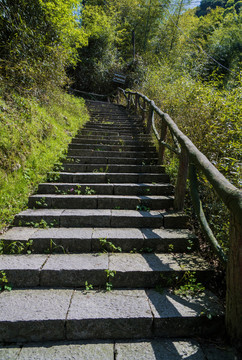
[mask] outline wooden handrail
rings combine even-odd
[[[242,328],[241,324],[242,314],[242,242],[242,192],[230,183],[215,167],[207,158],[178,127],[169,115],[160,110],[151,99],[140,93],[128,90],[118,89],[118,93],[123,94],[128,102],[128,108],[132,107],[132,96],[135,96],[135,110],[137,113],[137,103],[142,113],[142,119],[145,120],[145,115],[144,108],[148,116],[146,129],[149,134],[152,128],[159,145],[159,163],[162,165],[165,147],[177,154],[180,162],[175,192],[174,207],[177,210],[183,210],[187,176],[189,171],[191,196],[194,207],[202,228],[213,249],[223,264],[227,263],[226,282],[227,286],[226,293],[226,311],[225,316],[226,328],[231,341],[242,348]],[[204,214],[199,196],[196,168],[200,169],[220,198],[230,211],[230,225],[229,254],[227,259],[226,255],[213,234],[209,226]],[[155,126],[154,112],[162,119],[161,133],[160,136]],[[166,143],[167,128],[169,129],[175,146],[175,149]],[[143,98],[143,106],[140,106],[140,98]]]
[[[145,108],[140,106],[140,98],[142,98],[146,104],[146,110],[149,104],[151,117],[148,121],[148,132],[151,127],[155,136],[159,143],[159,147],[164,146],[177,154],[180,158],[180,163],[183,163],[184,153],[188,153],[188,163],[196,167],[201,170],[215,190],[220,198],[239,222],[242,218],[242,192],[229,182],[215,167],[207,158],[203,153],[201,153],[188,137],[181,131],[169,115],[160,110],[153,101],[141,93],[118,88],[118,92],[124,95],[128,102],[128,107],[132,106],[132,102],[134,101],[136,105],[138,104],[142,112]],[[197,212],[198,218],[200,219],[202,226],[216,253],[222,262],[226,262],[226,256],[225,254],[219,245],[207,223],[204,225],[200,215],[202,214]],[[184,169],[184,165],[182,165],[185,180],[180,173],[180,180],[178,177],[176,188],[179,190],[175,192],[176,193],[175,202],[177,210],[182,210],[184,205],[184,186],[186,186],[186,176],[187,170]],[[169,129],[175,144],[175,148],[172,147],[164,141],[164,134],[159,135],[159,134],[155,126],[154,116],[154,112],[159,116]],[[194,204],[195,209],[199,210],[197,204]],[[179,198],[183,196],[183,200]],[[181,150],[179,149],[178,144],[181,148]],[[135,96],[136,101],[133,100]],[[144,113],[142,117],[144,118]],[[199,208],[201,209],[201,204]]]
[[[213,249],[224,265],[227,262],[226,282],[227,286],[226,293],[226,308],[225,319],[227,332],[231,340],[236,345],[242,349],[242,328],[241,324],[242,314],[242,240],[242,192],[230,183],[197,148],[191,141],[178,127],[168,114],[161,111],[152,100],[140,93],[120,88],[118,88],[117,96],[113,95],[107,98],[114,102],[115,100],[119,103],[121,94],[126,98],[128,110],[133,106],[137,114],[139,108],[142,112],[142,120],[145,122],[146,113],[148,116],[146,131],[148,134],[152,129],[158,142],[159,148],[158,155],[159,159],[158,163],[162,165],[165,148],[176,153],[179,158],[179,167],[175,191],[174,208],[177,210],[183,210],[187,177],[189,172],[191,196],[193,204],[202,228]],[[206,177],[217,193],[219,197],[230,210],[230,228],[229,251],[228,261],[222,248],[218,243],[211,230],[205,217],[199,195],[196,168],[200,169]],[[162,119],[161,133],[160,136],[155,126],[154,112]],[[175,148],[166,143],[167,131],[169,128]],[[140,103],[140,98],[143,98],[143,107]]]

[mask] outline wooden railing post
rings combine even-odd
[[[128,104],[127,108],[130,109],[131,98],[131,94],[129,92],[128,95]]]
[[[143,125],[145,123],[145,119],[146,109],[146,102],[144,98],[143,100],[143,108],[142,115],[142,119]]]
[[[186,190],[186,184],[188,173],[189,159],[187,151],[183,148],[181,150],[179,165],[177,180],[175,189],[174,208],[174,209],[179,211],[183,210]]]
[[[237,219],[234,214],[231,214],[230,224],[229,255],[227,267],[227,275],[226,273],[227,281],[226,306],[226,327],[228,335],[233,343],[239,347],[242,351],[242,226],[237,216]]]
[[[151,107],[150,106],[148,121],[147,119],[146,133],[149,134],[151,130],[152,124],[152,120],[154,116],[154,109]]]
[[[136,92],[135,97],[135,114],[137,114],[138,110],[138,96],[139,96]]]
[[[167,125],[165,121],[163,120],[162,119],[161,129],[160,138],[158,154],[158,164],[162,165],[164,162],[165,146],[160,142],[162,141],[166,141],[167,135]]]

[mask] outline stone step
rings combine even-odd
[[[91,129],[98,130],[105,130],[118,131],[120,130],[131,131],[135,130],[137,132],[144,132],[145,128],[143,127],[142,127],[141,123],[127,123],[121,122],[123,123],[111,122],[104,123],[100,122],[93,123],[87,122],[82,129],[87,130]]]
[[[137,133],[136,131],[132,133],[133,132],[129,132],[107,131],[103,131],[85,130],[80,130],[77,135],[93,136],[101,138],[105,137],[114,138],[114,139],[118,137],[119,139],[120,137],[124,140],[135,139],[150,139],[150,135],[149,134]]]
[[[91,135],[88,136],[79,134],[80,135],[76,135],[74,139],[92,140],[104,142],[108,141],[115,142],[120,142],[120,140],[125,143],[132,142],[141,143],[145,142],[152,143],[152,137],[149,135],[145,136],[147,137],[130,136],[126,136],[121,138],[117,136],[113,137],[109,136],[101,136],[99,137]]]
[[[105,289],[107,282],[112,284],[112,288],[149,288],[173,286],[180,283],[186,272],[193,272],[197,281],[205,285],[207,280],[212,276],[213,272],[211,268],[204,260],[197,256],[192,254],[158,254],[144,253],[140,254],[126,253],[95,253],[87,254],[50,254],[42,255],[38,254],[0,255],[1,270],[4,270],[9,283],[14,289],[19,288],[36,287],[53,288],[85,288],[85,281],[93,286]]]
[[[84,127],[87,126],[99,126],[97,127],[106,126],[120,126],[136,127],[138,128],[143,126],[143,122],[139,120],[133,118],[133,119],[128,118],[125,116],[120,118],[120,120],[112,116],[113,119],[107,120],[103,119],[100,117],[96,120],[93,121],[91,120],[84,125]]]
[[[150,210],[170,209],[173,205],[173,200],[174,200],[172,196],[154,196],[148,195],[144,196],[112,195],[80,195],[76,194],[72,195],[75,190],[69,192],[71,193],[65,195],[47,194],[33,195],[29,197],[28,208],[43,208],[50,209],[48,208],[59,209],[114,209],[145,210],[149,209]]]
[[[49,172],[49,181],[52,182],[54,181],[72,183],[98,183],[96,184],[105,183],[141,183],[139,184],[146,183],[150,183],[154,184],[159,183],[169,183],[170,179],[168,175],[160,173],[161,174],[143,173],[121,173],[123,174],[117,173],[95,173],[91,172],[91,173],[84,172],[80,173],[60,172]]]
[[[120,114],[116,114],[112,113],[108,114],[100,114],[96,113],[95,115],[93,114],[92,120],[86,124],[115,125],[121,125],[119,126],[126,125],[137,126],[137,127],[141,126],[142,127],[144,126],[144,122],[139,118],[135,117],[130,117],[126,115]]]
[[[157,153],[154,151],[134,152],[136,151],[125,151],[125,150],[120,152],[118,151],[99,151],[91,149],[68,149],[68,154],[67,152],[68,157],[71,156],[85,156],[106,157],[119,157],[126,158],[124,157],[133,158],[157,158]]]
[[[148,196],[153,195],[169,195],[173,194],[174,189],[172,185],[168,184],[140,184],[130,183],[120,184],[116,183],[110,184],[103,184],[68,183],[43,183],[39,184],[38,191],[39,194],[63,194],[65,195],[73,193],[78,194],[80,191],[80,194],[87,194],[91,190],[93,194],[102,195],[144,195]]]
[[[121,249],[122,252],[146,252],[150,251],[167,253],[172,251],[173,253],[180,252],[188,252],[195,251],[199,245],[197,237],[188,230],[176,229],[178,230],[159,228],[160,229],[138,228],[47,228],[13,227],[7,231],[4,235],[0,236],[0,241],[2,241],[7,253],[16,242],[18,246],[23,245],[25,253],[28,249],[33,253],[64,253],[85,253],[109,251],[114,251],[114,246]]]
[[[79,131],[78,134],[87,135],[87,136],[92,135],[98,136],[103,137],[101,136],[119,137],[130,138],[134,137],[141,138],[149,138],[149,136],[146,136],[144,133],[140,132],[137,133],[137,130],[130,131],[122,130],[117,131],[105,130],[99,129],[101,130],[87,129],[83,129]]]
[[[158,337],[176,337],[205,336],[218,335],[224,327],[223,309],[217,297],[208,291],[191,298],[175,294],[167,289],[161,294],[153,290],[133,290],[93,291],[66,289],[40,289],[22,289],[2,292],[0,298],[0,341],[6,343],[12,342],[47,341],[93,339],[140,339]],[[213,314],[213,322],[208,318],[207,313]]]
[[[111,113],[92,113],[92,117],[90,122],[86,123],[88,124],[109,125],[115,124],[120,125],[130,125],[143,126],[144,123],[141,119],[134,116],[128,116],[125,114],[116,114],[113,112]]]
[[[68,149],[89,149],[99,151],[117,151],[121,152],[126,151],[124,152],[131,151],[142,152],[146,151],[151,152],[156,151],[155,147],[150,145],[148,146],[135,146],[129,145],[123,146],[120,144],[115,145],[111,145],[97,144],[98,145],[92,144],[72,143],[70,143]]]
[[[125,108],[121,105],[114,104],[112,103],[108,103],[108,105],[104,102],[94,101],[94,103],[92,104],[88,102],[87,105],[89,111],[100,112],[107,113],[111,111],[119,112],[122,114],[126,114],[127,112]]]
[[[106,164],[110,164],[137,165],[157,165],[158,159],[156,158],[131,158],[113,157],[109,158],[105,157],[83,156],[71,156],[73,157],[68,157],[62,162],[67,163],[88,164],[105,164],[106,168]]]
[[[78,132],[76,137],[85,136],[88,138],[93,136],[97,139],[102,139],[106,137],[109,137],[109,139],[113,139],[115,140],[119,139],[126,140],[140,140],[138,141],[146,140],[150,140],[150,135],[146,135],[148,134],[142,132],[138,132],[137,130],[130,131],[129,129],[128,131],[122,130],[115,131],[107,130],[100,130],[88,129],[84,129],[79,132]]]
[[[80,136],[72,139],[72,144],[79,143],[83,144],[102,145],[106,144],[106,145],[110,144],[111,145],[128,146],[143,146],[147,148],[149,146],[153,146],[153,143],[149,140],[144,141],[128,140],[123,141],[122,139],[110,139],[100,140],[96,138],[96,137],[92,139],[84,137],[80,137]]]
[[[144,129],[141,125],[137,126],[120,125],[116,124],[117,125],[101,126],[102,125],[96,126],[90,126],[86,125],[86,126],[82,128],[82,131],[91,131],[111,133],[116,132],[120,133],[125,134],[125,133],[129,135],[133,134],[138,135],[144,135],[145,133],[145,127]]]
[[[100,108],[88,107],[90,114],[91,112],[92,117],[90,118],[95,120],[96,116],[101,116],[99,117],[104,118],[105,116],[114,117],[119,117],[135,119],[140,119],[134,114],[130,114],[123,108],[112,108],[104,109]]]
[[[132,360],[136,359],[143,360],[179,360],[183,359],[200,360],[233,360],[237,359],[235,350],[223,342],[221,344],[203,340],[199,342],[191,338],[185,338],[173,339],[165,338],[134,340],[99,340],[89,341],[85,340],[79,341],[73,341],[30,343],[26,343],[22,345],[17,344],[12,346],[8,345],[4,345],[0,346],[0,358],[3,360],[33,360],[31,359],[54,360],[89,360],[93,359],[98,360]]]
[[[30,226],[71,227],[116,227],[128,228],[132,227],[141,228],[158,228],[162,227],[169,228],[187,228],[188,217],[182,213],[159,211],[118,210],[94,209],[36,209],[38,210],[29,209],[19,213],[19,214],[15,216],[14,225],[17,226]]]
[[[85,100],[86,103],[88,107],[92,106],[96,109],[100,107],[102,107],[106,109],[110,108],[114,108],[121,109],[124,111],[125,111],[125,109],[122,105],[116,104],[109,102],[105,101],[89,100]]]
[[[96,106],[96,104],[93,106],[89,106],[88,104],[88,110],[93,114],[95,113],[103,115],[108,114],[114,114],[112,113],[120,114],[120,116],[133,117],[137,118],[138,117],[134,114],[129,113],[123,106],[116,106],[110,107],[112,106],[106,107]]]
[[[155,173],[159,174],[160,173],[164,173],[165,170],[163,166],[157,165],[136,165],[128,164],[130,165],[118,164],[85,164],[69,163],[65,163],[62,167],[64,172],[69,172],[73,173],[84,172],[91,173],[89,172],[100,173],[98,172],[104,173],[102,172],[109,173],[121,173],[119,174],[126,173]]]

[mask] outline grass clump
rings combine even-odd
[[[28,197],[35,189],[38,183],[45,180],[47,174],[58,160],[66,154],[68,144],[73,136],[77,133],[78,129],[88,120],[88,116],[83,99],[73,97],[57,89],[49,98],[47,102],[43,103],[32,97],[24,97],[20,95],[12,93],[4,98],[0,96],[0,131],[1,135],[0,142],[0,232],[12,223],[15,214],[24,209],[27,204]]]

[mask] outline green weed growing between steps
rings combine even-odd
[[[35,190],[39,182],[45,181],[48,171],[51,171],[54,165],[66,151],[68,144],[75,135],[80,127],[88,120],[88,116],[83,99],[78,99],[71,96],[60,91],[57,91],[49,98],[47,103],[42,104],[33,98],[22,97],[16,94],[12,94],[4,99],[0,96],[0,208],[0,231],[10,225],[15,215],[27,205],[28,196]]]

